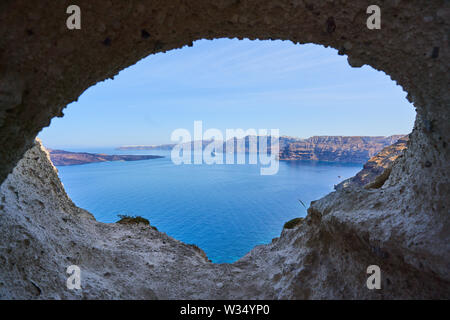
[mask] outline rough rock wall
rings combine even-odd
[[[147,226],[129,226],[118,224],[105,224],[96,222],[90,213],[75,206],[66,194],[48,154],[38,141],[35,146],[27,152],[14,171],[0,187],[0,299],[31,299],[152,299],[156,298],[153,288],[157,288],[159,297],[174,297],[187,296],[186,290],[195,290],[187,285],[184,291],[175,284],[198,265],[208,264],[202,253]],[[82,290],[68,290],[66,286],[66,268],[71,265],[81,266]]]
[[[145,225],[100,224],[86,211],[75,206],[67,196],[45,149],[38,141],[27,153],[0,188],[0,299],[216,299],[220,298],[239,299],[331,299],[450,298],[449,219],[438,215],[424,215],[399,208],[398,194],[405,192],[402,184],[375,190],[358,189],[335,192],[312,204],[306,219],[295,229],[285,231],[269,245],[258,246],[234,264],[214,264],[209,262],[201,250],[173,239]],[[382,290],[368,290],[366,286],[366,268],[373,264],[380,266],[382,273]],[[66,268],[72,264],[80,266],[82,273],[82,290],[69,290],[66,286]]]
[[[177,0],[115,0],[99,1],[77,0],[82,12],[81,30],[68,30],[66,26],[66,10],[72,1],[41,0],[32,2],[27,0],[9,0],[0,2],[0,182],[5,178],[32,143],[39,130],[48,125],[52,117],[61,116],[63,108],[69,103],[76,100],[84,90],[98,82],[114,76],[121,70],[150,54],[189,45],[196,39],[230,37],[257,39],[284,39],[299,43],[314,43],[332,47],[347,55],[351,66],[370,65],[376,69],[385,71],[408,92],[408,98],[417,108],[419,122],[417,126],[420,131],[428,130],[421,138],[420,148],[433,148],[438,152],[448,140],[449,122],[448,111],[450,100],[448,88],[450,51],[448,47],[450,19],[450,2],[443,0],[411,0],[379,1],[382,12],[382,30],[368,30],[366,9],[373,1],[327,0],[216,0],[181,1]]]
[[[257,39],[284,39],[299,43],[315,43],[333,47],[347,55],[351,66],[369,65],[388,74],[404,88],[417,110],[417,117],[408,150],[394,166],[388,179],[381,189],[337,191],[312,205],[304,224],[294,230],[287,231],[272,244],[256,248],[233,266],[208,264],[197,251],[152,231],[96,223],[67,199],[49,164],[35,147],[2,186],[1,211],[1,297],[105,297],[218,298],[367,298],[426,297],[449,298],[449,179],[450,159],[449,148],[449,60],[450,2],[443,0],[410,0],[378,1],[382,11],[382,30],[369,30],[365,27],[366,9],[372,1],[260,0],[177,1],[173,0],[77,1],[82,10],[82,30],[68,31],[65,24],[68,1],[44,1],[8,0],[0,2],[0,181],[4,180],[24,154],[41,128],[48,125],[53,116],[62,116],[62,109],[93,84],[110,77],[149,54],[189,45],[196,39],[230,37]],[[87,269],[88,288],[76,294],[61,288],[65,264],[74,261]],[[378,264],[385,273],[383,289],[369,292],[365,287],[365,268],[368,263]],[[113,271],[103,275],[105,267]]]

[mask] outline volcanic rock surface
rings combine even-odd
[[[271,244],[256,247],[244,257],[232,264],[214,264],[209,261],[203,251],[195,246],[182,243],[144,224],[98,223],[90,213],[75,206],[65,192],[47,152],[37,140],[35,146],[29,150],[0,188],[0,299],[173,299],[292,299],[325,298],[329,299],[450,298],[448,270],[450,243],[448,234],[449,220],[439,215],[410,214],[405,203],[403,209],[398,208],[398,196],[411,193],[405,186],[391,179],[389,186],[374,190],[357,189],[334,192],[311,205],[303,222],[293,229],[284,229],[280,237],[273,240]],[[374,264],[380,266],[382,273],[382,290],[370,290],[366,287],[367,267]],[[66,268],[71,265],[80,266],[82,277],[82,290],[68,290]],[[404,164],[396,163],[399,169]]]
[[[368,7],[373,1],[252,0],[182,1],[177,0],[77,1],[82,13],[82,30],[67,30],[65,12],[71,1],[52,1],[5,0],[0,2],[0,183],[0,294],[2,298],[365,298],[449,298],[450,172],[450,67],[449,63],[450,3],[444,0],[400,0],[379,2],[382,12],[381,29],[370,30],[366,26]],[[272,244],[257,247],[235,264],[212,265],[192,246],[185,245],[150,228],[96,222],[89,213],[74,206],[65,193],[47,154],[38,146],[33,147],[36,135],[88,88],[103,80],[114,77],[118,72],[151,54],[191,45],[197,39],[225,38],[290,40],[297,44],[313,43],[331,47],[348,56],[350,67],[368,65],[387,74],[407,92],[407,99],[416,107],[417,115],[408,148],[394,164],[388,177],[378,189],[348,188],[334,192],[312,204],[304,221],[297,228],[286,230]],[[72,264],[80,265],[84,278],[81,291],[67,290],[65,268]],[[380,266],[382,273],[382,290],[368,290],[365,284],[367,266],[374,264]]]

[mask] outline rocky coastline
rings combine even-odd
[[[92,163],[112,161],[136,161],[163,158],[163,156],[151,155],[112,155],[92,153],[80,152],[71,152],[62,150],[58,150],[48,149],[50,156],[51,160],[55,166],[63,166],[78,165]]]

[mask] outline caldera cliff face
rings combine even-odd
[[[382,137],[356,136],[316,136],[305,139],[287,139],[282,137],[280,143],[280,160],[311,160],[360,163],[365,163],[368,159],[372,157],[385,147],[394,143],[403,136],[401,135],[392,135],[394,136]]]

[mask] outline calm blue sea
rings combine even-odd
[[[186,243],[195,244],[202,248],[214,263],[235,262],[257,245],[269,243],[273,238],[278,237],[285,222],[293,218],[306,216],[306,211],[298,200],[303,201],[307,207],[312,200],[316,200],[332,191],[334,185],[358,172],[362,168],[362,164],[351,164],[304,161],[281,161],[278,174],[271,176],[261,176],[258,165],[175,165],[171,162],[169,151],[122,151],[105,148],[87,149],[82,150],[72,149],[67,150],[117,154],[152,154],[165,155],[166,158],[131,162],[111,162],[62,167],[58,167],[60,177],[69,195],[77,205],[93,213],[97,220],[103,222],[116,222],[119,214],[138,215],[145,217],[160,231]]]

